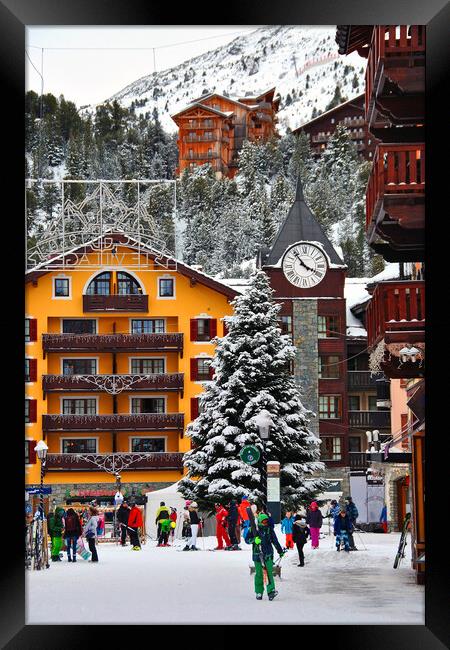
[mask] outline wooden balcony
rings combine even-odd
[[[188,155],[182,156],[182,160],[188,161],[201,160],[208,160],[220,158],[219,153],[215,152],[210,152],[206,151],[204,152],[198,152]]]
[[[135,295],[83,295],[83,312],[101,312],[106,311],[129,312],[148,312],[148,295],[140,294]]]
[[[379,429],[386,428],[390,428],[391,422],[390,411],[354,411],[348,410],[348,421],[350,427],[361,428],[375,428]]]
[[[182,432],[184,425],[184,413],[146,413],[144,414],[119,414],[97,415],[63,415],[59,414],[42,416],[42,428],[44,432],[63,432],[67,431],[74,432],[115,431],[142,431],[165,430],[174,430]]]
[[[151,352],[174,351],[183,354],[183,333],[155,333],[151,334],[42,334],[42,342],[44,357],[49,352],[90,352],[94,350],[104,352],[115,352],[140,351]]]
[[[86,375],[42,375],[42,388],[44,392],[78,392],[82,391],[99,392],[108,392],[113,395],[123,391],[178,391],[182,393],[184,389],[184,373],[160,373],[156,374],[136,374]]]
[[[391,144],[378,145],[375,152],[373,164],[366,191],[366,230],[369,243],[379,237],[389,242],[392,247],[398,250],[415,250],[424,246],[425,211],[425,144],[420,143],[407,145]]]
[[[365,79],[365,102],[366,120],[370,129],[385,122],[390,122],[395,125],[419,123],[424,121],[425,103],[425,25],[382,25],[374,27],[369,53]]]
[[[347,386],[349,391],[358,391],[375,390],[377,386],[376,381],[381,375],[374,375],[372,376],[369,370],[362,370],[358,371],[347,371]]]
[[[364,452],[349,452],[349,464],[350,470],[355,472],[361,471],[365,471],[369,467],[369,463],[368,454]]]
[[[368,347],[373,349],[380,341],[384,340],[386,344],[425,343],[425,281],[409,281],[391,281],[381,282],[376,285],[366,311],[366,324],[368,336]]]
[[[51,453],[47,454],[46,465],[46,471],[104,471],[96,463],[102,465],[108,456],[108,461],[112,462],[121,467],[121,471],[146,470],[177,470],[182,471],[183,467],[183,453],[175,452],[155,452],[146,454],[143,459],[143,454],[138,452],[120,453],[108,454],[81,454],[61,453],[55,454]]]
[[[217,135],[212,136],[214,137],[209,137],[198,135],[194,135],[196,136],[186,136],[183,138],[183,142],[186,143],[208,142],[215,142],[219,139]]]

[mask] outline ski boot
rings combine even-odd
[[[196,547],[195,546],[191,546],[190,548],[190,550],[195,551],[201,550]]]
[[[189,545],[186,545],[183,549],[183,551],[189,551],[190,549]]]
[[[268,594],[268,598],[271,602],[278,594],[278,591],[276,590],[274,590]]]
[[[263,598],[263,594],[258,594],[260,593],[256,594],[256,599],[258,600],[262,600]]]

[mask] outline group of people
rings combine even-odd
[[[98,556],[96,548],[96,543],[98,527],[98,512],[95,506],[90,505],[87,511],[76,512],[71,506],[66,511],[60,506],[56,507],[54,511],[49,513],[47,517],[47,523],[48,531],[51,541],[51,561],[56,562],[61,561],[60,553],[63,546],[63,538],[65,542],[68,562],[77,562],[77,545],[80,537],[85,537],[88,543],[89,549],[91,553],[91,562],[98,562]]]
[[[231,499],[228,504],[215,503],[216,516],[216,528],[217,546],[215,550],[232,550],[230,551],[240,550],[241,532],[243,536],[249,525],[249,518],[247,509],[250,505],[247,495],[237,499]]]
[[[116,520],[120,528],[120,545],[125,547],[127,535],[128,535],[131,545],[133,551],[141,551],[141,544],[139,536],[139,529],[143,527],[143,518],[140,510],[134,501],[128,501],[124,498],[116,512]]]
[[[339,505],[336,500],[332,500],[330,504],[330,512],[328,516],[333,518],[333,528],[336,539],[336,550],[340,552],[342,544],[346,552],[353,551],[357,551],[353,536],[357,518],[359,513],[355,504],[350,496],[346,497],[344,505]]]

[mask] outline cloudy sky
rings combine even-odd
[[[26,89],[41,93],[41,73],[44,80],[43,90],[57,96],[61,94],[79,106],[100,103],[130,83],[153,72],[167,69],[193,57],[226,44],[238,36],[256,30],[259,26],[232,26],[130,27],[81,27],[35,26],[26,28]]]

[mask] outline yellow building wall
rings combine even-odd
[[[49,272],[26,284],[26,318],[37,318],[37,342],[26,343],[26,356],[37,359],[37,382],[26,384],[26,397],[37,399],[37,423],[25,424],[25,439],[43,440],[42,415],[61,413],[61,397],[98,397],[98,414],[112,413],[112,395],[88,391],[73,393],[50,393],[43,399],[41,378],[43,374],[62,374],[62,358],[98,358],[98,374],[112,373],[112,354],[103,352],[83,352],[49,353],[43,358],[42,333],[62,333],[62,318],[78,318],[97,319],[97,333],[131,333],[131,319],[162,318],[166,319],[166,332],[182,332],[184,336],[183,356],[174,351],[154,352],[120,352],[116,356],[118,374],[130,373],[129,358],[166,358],[166,372],[184,372],[184,395],[169,391],[160,393],[132,391],[117,395],[117,413],[130,413],[130,395],[151,397],[162,395],[167,398],[167,413],[184,413],[185,428],[190,421],[191,399],[202,392],[202,382],[193,382],[190,378],[190,359],[199,356],[213,357],[214,347],[210,342],[190,342],[190,319],[208,317],[217,318],[217,336],[223,336],[222,317],[234,313],[227,296],[176,271],[127,270],[126,261],[131,260],[136,264],[136,252],[117,245],[118,258],[123,264],[122,270],[128,272],[138,280],[149,298],[149,311],[145,313],[84,312],[82,297],[89,283],[99,272],[117,269],[112,266],[100,266],[96,269]],[[167,451],[185,452],[191,447],[189,438],[179,436],[177,432],[154,431],[150,432],[116,432],[117,451],[129,451],[129,435],[167,436]],[[51,471],[46,474],[46,483],[114,483],[114,477],[104,471],[90,472]],[[111,451],[112,436],[111,432],[95,432],[77,433],[48,433],[45,439],[51,453],[60,453],[61,437],[98,437],[100,454]],[[164,470],[140,471],[121,472],[122,482],[173,482],[180,479],[180,472]],[[69,277],[71,285],[71,298],[52,298],[53,277]],[[175,281],[175,298],[158,298],[157,283],[159,277],[173,277]],[[40,464],[26,465],[26,484],[37,484],[40,479]],[[95,263],[96,255],[87,255],[86,260]]]

